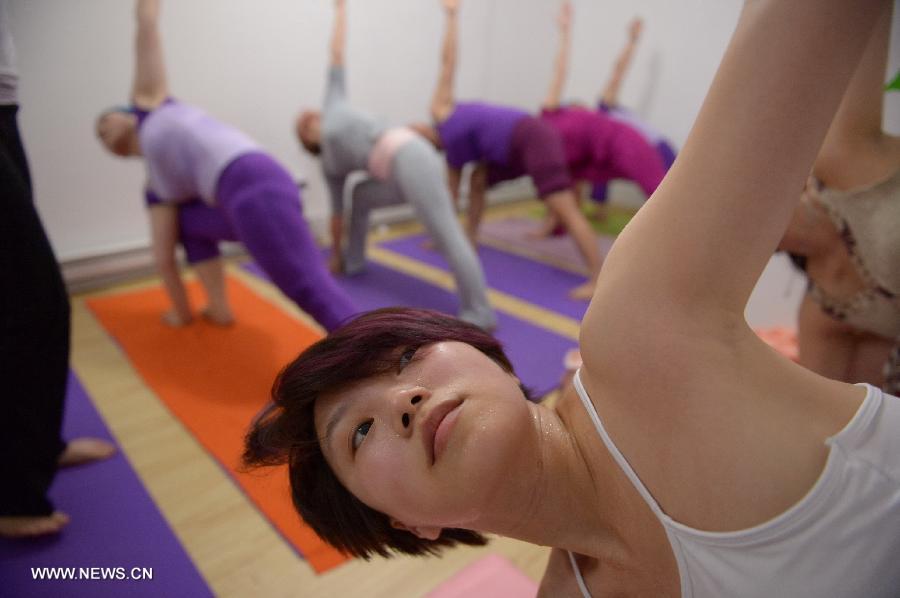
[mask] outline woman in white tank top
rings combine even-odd
[[[828,380],[781,357],[754,334],[742,315],[749,295],[784,231],[825,134],[856,69],[891,16],[892,0],[748,0],[692,132],[664,181],[618,239],[606,261],[579,337],[584,364],[571,387],[553,409],[526,401],[508,362],[493,339],[438,314],[403,309],[364,315],[307,350],[283,371],[274,388],[274,400],[249,433],[245,461],[252,466],[288,462],[294,502],[306,522],[329,542],[351,554],[433,553],[450,544],[483,542],[478,532],[495,533],[554,547],[541,589],[541,596],[886,597],[900,595],[900,400],[873,388]]]

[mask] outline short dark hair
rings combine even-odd
[[[453,528],[445,529],[436,540],[422,539],[407,531],[394,529],[388,516],[367,506],[343,486],[325,459],[315,427],[314,406],[318,397],[396,368],[398,353],[441,341],[458,341],[472,345],[512,374],[513,368],[499,341],[476,326],[432,310],[405,308],[385,308],[366,313],[337,329],[305,350],[278,375],[272,389],[272,402],[257,416],[245,438],[244,466],[248,468],[287,464],[294,506],[305,522],[326,542],[345,553],[367,559],[374,554],[389,557],[395,552],[417,555],[438,554],[442,548],[459,544],[484,545],[487,539],[478,532]]]

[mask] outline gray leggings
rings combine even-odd
[[[438,249],[447,260],[455,278],[461,304],[459,318],[485,328],[496,326],[496,317],[487,300],[485,278],[478,258],[455,216],[446,183],[443,162],[433,148],[422,139],[416,138],[405,143],[393,157],[390,180],[384,181],[371,179],[358,184],[353,191],[345,265],[348,275],[358,272],[364,268],[369,216],[372,209],[407,202],[413,206],[420,222],[424,225]]]

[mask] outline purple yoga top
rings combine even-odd
[[[261,151],[259,145],[240,131],[214,119],[198,108],[169,99],[145,115],[141,109],[134,110],[139,120],[138,138],[147,168],[148,188],[164,202],[184,201],[199,197],[209,203],[214,203],[216,187],[219,177],[227,166],[240,155]]]
[[[519,109],[478,102],[463,102],[456,104],[453,113],[445,120],[436,126],[446,153],[447,162],[454,168],[460,169],[468,162],[482,161],[491,164],[507,166],[512,135],[516,124],[529,113]]]

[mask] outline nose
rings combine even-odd
[[[392,424],[399,435],[408,436],[412,434],[413,427],[413,423],[420,407],[430,396],[430,392],[426,389],[420,386],[401,389],[394,396],[392,403]]]

